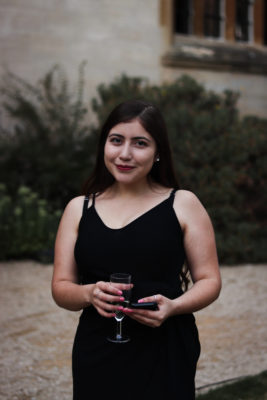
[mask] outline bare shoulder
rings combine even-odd
[[[78,210],[83,207],[84,197],[85,196],[78,196],[69,201],[69,202],[66,207],[66,209],[73,211]]]
[[[178,190],[175,195],[174,204],[173,206],[177,216],[182,226],[186,226],[192,221],[199,221],[210,223],[210,219],[206,210],[199,199],[193,192],[185,190]]]
[[[80,219],[82,215],[83,206],[84,200],[84,196],[79,196],[74,198],[67,204],[62,217],[63,220],[76,226],[77,227],[79,223]]]
[[[192,192],[187,190],[179,190],[175,192],[174,208],[178,206],[187,207],[189,208],[197,206],[199,207],[203,207],[200,201],[196,195]]]

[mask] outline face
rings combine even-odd
[[[116,125],[111,129],[107,137],[104,150],[104,159],[106,167],[113,176],[117,182],[125,184],[137,183],[146,180],[149,173],[156,159],[157,153],[156,143],[152,136],[144,129],[138,120],[133,120],[133,121]]]

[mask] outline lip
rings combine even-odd
[[[119,169],[121,171],[129,171],[135,168],[133,166],[125,165],[118,165],[116,164],[117,169]]]

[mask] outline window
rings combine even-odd
[[[239,72],[266,75],[267,65],[267,0],[161,0],[162,9],[168,17],[164,19],[166,28],[167,47],[165,52],[162,56],[162,65],[167,68],[172,67],[222,71]],[[249,46],[243,45],[249,42]]]
[[[176,35],[192,35],[198,38],[204,38],[223,39],[231,41],[255,43],[263,45],[267,45],[267,0],[172,0],[174,21],[174,31]]]
[[[236,0],[236,10],[235,15],[236,13],[235,28],[235,37],[236,41],[248,42],[253,40],[253,12],[252,5],[253,7],[252,1],[246,0]]]
[[[216,38],[220,37],[220,28],[222,18],[221,17],[220,0],[206,0],[204,4],[204,36],[208,37],[212,37]]]
[[[192,34],[192,5],[190,0],[175,0],[174,9],[174,29],[176,33],[181,34]]]
[[[267,0],[265,0],[264,5],[264,24],[263,28],[264,32],[264,44],[267,45]]]
[[[180,34],[202,36],[214,38],[219,38],[224,31],[223,27],[224,21],[224,0],[174,0],[174,30],[176,34]]]

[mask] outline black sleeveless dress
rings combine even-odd
[[[156,400],[160,399],[191,400],[195,399],[194,381],[196,366],[200,351],[197,328],[192,314],[177,315],[168,319],[158,328],[152,328],[141,324],[126,316],[123,321],[123,332],[132,338],[130,342],[122,344],[107,342],[107,336],[115,332],[115,319],[101,317],[92,305],[82,311],[73,347],[73,382],[74,400],[87,400],[92,398],[113,400],[120,398],[127,400]],[[183,236],[180,225],[173,208],[174,190],[168,198],[121,229],[112,229],[107,227],[100,218],[93,204],[88,208],[88,199],[85,198],[83,213],[80,223],[77,241],[75,247],[75,257],[83,284],[95,283],[100,280],[109,281],[110,274],[114,272],[131,272],[133,285],[132,300],[160,293],[172,300],[182,294],[179,277],[185,258],[183,243]]]

